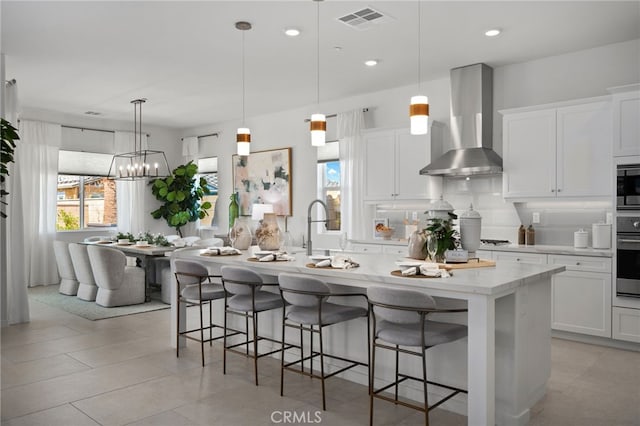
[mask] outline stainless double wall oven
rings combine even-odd
[[[616,292],[617,296],[628,297],[635,297],[640,298],[640,215],[638,216],[617,216],[617,223],[616,240],[617,260],[616,269],[617,273],[616,286]]]

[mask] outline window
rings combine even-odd
[[[207,158],[198,159],[198,169],[200,177],[205,178],[208,187],[211,193],[203,197],[203,202],[208,201],[211,203],[212,207],[207,210],[208,215],[204,218],[200,220],[200,227],[211,227],[214,220],[215,210],[215,206],[218,196],[218,186],[217,163],[217,157],[209,157]]]
[[[59,231],[78,230],[92,228],[115,227],[117,220],[116,191],[115,181],[99,176],[59,175],[58,180],[57,221],[55,228]]]
[[[112,155],[106,154],[59,150],[59,166],[57,184],[57,217],[56,230],[61,231],[66,231],[113,227],[117,226],[117,213],[116,182],[106,178],[111,161]]]
[[[340,231],[341,227],[341,166],[339,158],[338,142],[327,142],[324,147],[318,147],[318,158],[317,171],[319,190],[319,198],[325,202],[327,206],[329,215],[329,221],[325,230],[332,231]]]

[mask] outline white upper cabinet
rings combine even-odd
[[[595,101],[581,104],[535,109],[504,111],[503,126],[503,159],[504,163],[503,194],[505,198],[552,198],[561,197],[610,196],[613,190],[612,179],[612,118],[610,101]]]
[[[441,193],[441,177],[421,176],[418,172],[431,161],[430,157],[432,140],[441,137],[444,127],[441,123],[433,122],[430,131],[427,135],[412,136],[408,129],[380,130],[375,130],[365,133],[364,138],[365,154],[364,199],[368,201],[411,200],[422,200],[430,198],[437,198]]]
[[[609,89],[613,94],[612,98],[613,106],[613,150],[614,156],[619,156],[640,155],[640,85],[632,85]]]

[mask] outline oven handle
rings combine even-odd
[[[640,239],[618,239],[617,241],[619,242],[626,243],[640,243]]]

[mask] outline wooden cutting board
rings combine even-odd
[[[481,260],[471,260],[466,263],[450,263],[446,264],[440,263],[438,264],[440,268],[445,269],[465,269],[487,267],[492,267],[496,265],[496,262],[492,260],[485,260],[479,259]]]

